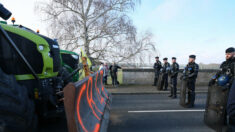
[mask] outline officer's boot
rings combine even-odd
[[[165,84],[164,92],[165,91],[167,91],[168,87],[169,86]]]
[[[171,98],[177,98],[177,88],[173,86],[173,97]]]
[[[154,78],[154,84],[151,86],[157,86],[157,80],[158,79]]]
[[[165,87],[164,91],[167,91],[168,87],[168,81],[163,82],[165,83],[165,85],[164,83]]]
[[[194,107],[195,99],[195,92],[192,92],[192,98],[191,96],[192,100],[192,107]]]
[[[165,81],[161,81],[160,90],[163,90],[164,82]]]
[[[188,97],[189,101],[186,107],[189,108],[190,108],[194,107],[195,95],[193,92],[189,92],[189,93]]]
[[[171,84],[170,87],[170,91],[171,89],[170,94],[168,97],[173,97],[173,88]]]

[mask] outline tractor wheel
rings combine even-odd
[[[37,127],[37,118],[35,114],[35,108],[33,100],[29,98],[29,95],[26,87],[19,85],[13,75],[9,75],[3,72],[1,68],[0,69],[0,131],[7,132],[27,132],[36,131]]]

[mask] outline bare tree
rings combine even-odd
[[[92,61],[98,60],[113,61],[119,62],[122,61],[133,60],[134,57],[139,54],[150,49],[155,50],[154,44],[151,41],[152,34],[148,33],[144,34],[137,37],[137,33],[136,29],[131,20],[127,15],[128,11],[134,10],[135,5],[141,1],[135,0],[49,0],[49,2],[40,2],[36,8],[44,14],[45,18],[44,18],[49,24],[49,32],[51,37],[57,38],[62,48],[74,51],[81,47],[84,48],[86,54],[90,57]]]

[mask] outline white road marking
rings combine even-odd
[[[203,112],[206,110],[202,109],[194,109],[190,110],[147,110],[133,111],[128,111],[128,113],[163,113],[178,112]]]

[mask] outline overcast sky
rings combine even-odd
[[[130,17],[133,19],[133,23],[137,26],[138,32],[142,32],[146,30],[153,32],[157,48],[160,52],[161,58],[166,57],[170,58],[174,56],[178,58],[179,63],[187,63],[188,54],[197,54],[197,62],[207,63],[221,63],[224,59],[224,50],[229,47],[235,46],[235,0],[142,0],[141,5],[137,6],[135,11],[130,13]],[[46,28],[46,23],[40,21],[40,17],[34,10],[36,0],[1,0],[2,4],[12,12],[17,24],[21,24],[35,30],[40,29],[42,34],[47,35]],[[7,23],[11,23],[9,19]]]

